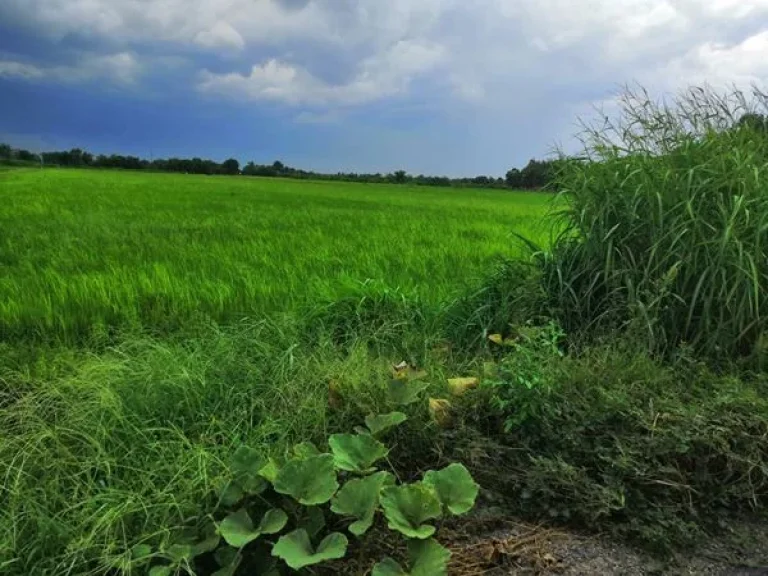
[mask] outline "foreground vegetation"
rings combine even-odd
[[[563,219],[555,222],[553,245],[536,221],[542,213],[541,196],[374,188],[215,179],[81,172],[2,174],[1,192],[19,218],[3,222],[4,289],[16,306],[4,308],[0,402],[0,572],[11,574],[146,574],[245,574],[332,562],[328,573],[343,572],[342,553],[354,559],[355,572],[441,574],[450,566],[437,517],[468,512],[476,500],[531,518],[608,530],[661,553],[695,542],[740,515],[764,519],[768,487],[768,381],[763,366],[766,271],[766,144],[762,130],[737,119],[760,103],[698,91],[665,108],[638,94],[626,96],[623,119],[633,130],[586,133],[588,158],[562,164]],[[367,554],[369,529],[378,536],[391,531],[393,558]],[[529,253],[507,233],[515,231],[529,238]],[[36,284],[35,266],[49,274]],[[90,270],[98,282],[79,282]]]

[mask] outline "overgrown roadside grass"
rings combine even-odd
[[[683,356],[667,366],[649,358],[643,347],[618,338],[610,344],[590,346],[578,354],[562,355],[553,344],[551,332],[542,327],[503,358],[470,403],[466,422],[481,435],[464,432],[454,441],[461,458],[471,458],[471,446],[476,454],[487,454],[470,466],[484,486],[510,496],[510,507],[525,516],[610,531],[660,552],[693,545],[707,531],[720,530],[740,514],[764,514],[768,496],[768,380],[763,376],[717,375],[700,362]]]
[[[125,552],[140,540],[158,538],[203,517],[215,504],[211,497],[227,475],[226,462],[243,443],[269,454],[280,454],[290,445],[303,441],[323,442],[331,431],[347,431],[378,407],[390,373],[390,358],[374,355],[367,346],[349,342],[343,351],[326,341],[302,347],[298,330],[287,323],[243,323],[228,328],[200,327],[198,336],[172,340],[136,335],[125,338],[123,343],[98,355],[62,353],[61,365],[48,373],[43,381],[16,371],[6,371],[0,383],[0,475],[4,487],[0,512],[0,565],[4,574],[102,574],[112,566],[130,571]],[[430,446],[436,430],[420,413],[414,414],[408,429],[419,434],[408,441],[413,448]],[[422,358],[436,385],[441,380],[441,367]],[[351,401],[329,405],[329,383],[333,381],[335,393]]]

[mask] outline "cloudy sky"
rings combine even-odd
[[[289,164],[319,170],[388,171],[401,168],[410,172],[458,175],[502,174],[510,167],[547,154],[555,144],[568,145],[579,115],[589,114],[594,104],[609,100],[623,82],[639,82],[658,94],[696,83],[765,86],[768,79],[768,0],[0,0],[0,139],[38,150],[78,146],[97,152],[119,152],[146,156],[194,155],[266,162],[280,159]]]

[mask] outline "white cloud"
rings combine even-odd
[[[195,42],[200,45],[207,48],[231,48],[239,50],[245,48],[245,41],[236,29],[228,23],[223,21],[218,21],[209,29],[200,31],[195,37]]]
[[[671,60],[665,70],[668,84],[677,84],[681,79],[688,84],[699,84],[707,82],[718,87],[725,87],[736,84],[741,86],[764,83],[768,78],[768,30],[753,35],[734,45],[728,45],[723,43],[707,42],[693,49],[682,57]]]
[[[26,80],[50,80],[65,83],[75,83],[101,79],[105,79],[122,84],[133,84],[141,73],[143,69],[135,57],[130,53],[124,52],[110,55],[85,55],[76,64],[63,66],[39,66],[11,60],[0,60],[0,77],[15,78]]]
[[[40,78],[44,76],[44,72],[36,66],[14,61],[0,60],[0,77],[7,78],[19,78],[27,80],[31,80]]]
[[[215,93],[253,100],[269,100],[292,104],[323,105],[356,105],[405,92],[413,79],[434,69],[444,60],[443,47],[402,40],[393,45],[386,51],[362,61],[354,78],[348,82],[340,84],[330,84],[320,79],[303,68],[273,59],[253,67],[248,75],[233,73],[216,74],[206,70],[202,71],[199,89],[204,92]]]
[[[703,78],[713,84],[768,80],[768,72],[758,52],[763,49],[768,28],[768,0],[471,0],[251,0],[0,0],[0,18],[27,26],[54,39],[74,35],[102,41],[113,52],[128,54],[149,44],[167,54],[189,53],[189,47],[207,52],[209,56],[226,55],[232,66],[253,66],[247,74],[210,68],[202,71],[197,86],[203,92],[248,99],[278,101],[296,105],[345,106],[408,93],[421,77],[435,80],[431,98],[445,98],[447,94],[481,108],[507,109],[512,116],[516,103],[541,101],[555,92],[566,104],[604,97],[604,92],[620,83],[640,79],[650,88],[676,89]],[[41,74],[52,76],[51,70],[7,65],[0,74],[31,78]],[[126,62],[124,77],[136,77]]]

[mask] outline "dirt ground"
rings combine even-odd
[[[695,550],[684,551],[669,559],[662,560],[635,548],[604,537],[544,526],[537,526],[503,517],[465,519],[439,528],[437,539],[452,550],[449,572],[450,576],[505,576],[509,575],[562,576],[596,575],[615,576],[768,576],[768,524],[741,524],[728,533],[704,542]],[[369,574],[375,558],[390,556],[401,559],[402,550],[398,548],[398,539],[393,540],[384,526],[377,526],[366,540],[370,544],[353,552],[347,560],[328,567],[327,574],[363,576]]]
[[[666,560],[661,560],[624,544],[613,542],[608,538],[514,522],[506,520],[506,527],[463,542],[459,538],[451,544],[453,555],[450,573],[458,576],[481,575],[557,575],[566,576],[589,575],[631,576],[662,575],[680,576],[687,575],[720,576],[768,576],[768,525],[741,525],[729,535],[701,543],[697,550],[686,551]]]

